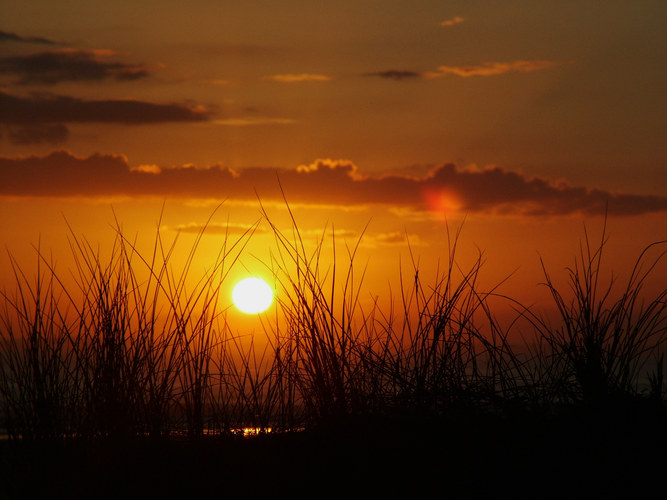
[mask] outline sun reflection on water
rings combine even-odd
[[[233,429],[232,433],[237,435],[241,435],[244,437],[249,437],[272,433],[273,429],[270,427],[242,427],[244,428]]]

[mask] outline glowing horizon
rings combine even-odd
[[[227,240],[249,236],[239,262],[253,273],[270,259],[276,229],[291,238],[293,215],[305,243],[338,242],[337,260],[356,247],[357,262],[369,262],[366,280],[371,293],[384,300],[413,256],[425,274],[447,256],[447,234],[465,220],[459,245],[464,262],[483,250],[489,287],[504,280],[507,293],[528,302],[540,296],[541,257],[559,271],[572,263],[585,227],[597,234],[607,216],[610,268],[622,274],[646,244],[667,238],[667,130],[663,114],[667,76],[656,63],[667,36],[659,21],[667,16],[667,3],[651,0],[637,7],[619,2],[600,10],[594,1],[526,8],[522,2],[422,2],[420,9],[405,0],[388,7],[349,1],[315,7],[309,2],[238,4],[165,2],[157,20],[153,8],[122,0],[109,9],[80,0],[61,6],[42,0],[20,3],[0,0],[3,16],[0,41],[0,242],[31,272],[36,269],[33,244],[51,255],[61,269],[70,267],[68,227],[105,252],[119,222],[144,255],[151,255],[156,226],[165,242],[178,237],[186,250],[175,250],[173,265],[185,265],[189,243],[200,241],[203,256],[192,265],[208,271]],[[0,284],[8,288],[14,280],[5,255],[0,266]],[[333,265],[333,255],[322,256],[322,264]],[[261,212],[270,211],[272,227]]]

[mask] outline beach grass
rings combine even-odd
[[[323,231],[315,246],[306,245],[292,212],[290,231],[279,230],[265,211],[262,216],[274,237],[275,249],[266,265],[278,286],[276,320],[262,319],[264,344],[236,335],[219,300],[222,288],[253,234],[254,227],[236,238],[226,235],[217,258],[201,277],[192,278],[193,266],[207,224],[196,236],[184,262],[178,268],[172,260],[179,237],[166,242],[158,227],[151,251],[144,255],[116,222],[114,244],[103,252],[70,228],[70,245],[75,265],[66,281],[47,254],[36,246],[37,274],[29,277],[9,253],[15,283],[0,294],[0,412],[4,451],[15,449],[9,491],[15,493],[26,469],[47,467],[30,454],[31,447],[50,447],[82,465],[87,447],[114,454],[124,442],[127,450],[179,446],[186,442],[209,448],[211,442],[237,453],[243,429],[269,443],[289,438],[280,445],[296,454],[313,452],[321,444],[329,455],[316,459],[342,475],[346,462],[355,478],[365,466],[379,475],[388,473],[384,455],[400,461],[393,444],[426,470],[431,468],[421,455],[436,445],[451,448],[436,460],[450,465],[475,458],[471,450],[499,454],[497,461],[485,458],[484,471],[505,470],[506,453],[549,453],[548,466],[558,471],[559,460],[575,460],[552,435],[574,446],[593,428],[595,450],[616,436],[625,448],[647,453],[665,441],[664,349],[667,338],[667,287],[647,296],[643,287],[664,259],[666,242],[654,242],[641,252],[619,292],[615,279],[603,277],[602,263],[607,234],[595,245],[585,232],[577,260],[566,270],[570,290],[560,290],[543,260],[544,282],[558,314],[552,321],[501,293],[502,282],[483,290],[484,255],[481,251],[467,268],[460,266],[457,256],[462,226],[452,230],[442,266],[426,281],[410,249],[407,269],[401,268],[397,293],[383,309],[376,300],[368,307],[361,303],[366,268],[356,261],[363,234],[351,246],[340,243],[333,228]],[[492,300],[503,300],[516,309],[516,319],[504,328],[494,315]],[[517,336],[512,330],[520,321],[530,326],[529,335]],[[342,443],[364,456],[360,463],[337,445]],[[525,430],[538,433],[542,450],[535,449]],[[525,457],[514,457],[523,467],[534,467]],[[266,444],[269,456],[279,453],[273,444]],[[504,432],[515,441],[497,437]],[[627,440],[628,433],[642,442]]]

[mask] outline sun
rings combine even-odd
[[[238,282],[234,287],[232,293],[232,300],[235,306],[241,311],[247,314],[256,314],[265,311],[271,304],[273,300],[273,292],[269,285],[261,278],[253,277],[248,277]]]

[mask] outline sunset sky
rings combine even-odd
[[[318,238],[326,224],[351,245],[363,233],[360,264],[369,263],[369,289],[382,296],[410,246],[427,270],[446,254],[446,223],[455,228],[464,219],[461,260],[469,263],[478,248],[484,251],[489,287],[514,271],[506,291],[530,303],[540,280],[539,255],[556,275],[573,262],[585,224],[597,238],[606,209],[609,215],[609,266],[621,274],[647,243],[667,238],[667,12],[665,0],[598,2],[341,0],[334,2],[192,0],[90,2],[82,0],[0,0],[0,241],[27,266],[31,243],[53,252],[55,260],[67,262],[66,218],[76,232],[93,241],[106,241],[115,213],[125,228],[151,243],[163,203],[165,208],[161,231],[172,239],[180,229],[186,243],[222,201],[202,245],[202,266],[220,243],[224,226],[236,237],[260,219],[258,197],[281,229],[290,230],[280,185],[307,240]],[[261,221],[240,264],[252,272],[268,257],[272,240],[267,224]],[[12,280],[3,256],[2,284]]]

